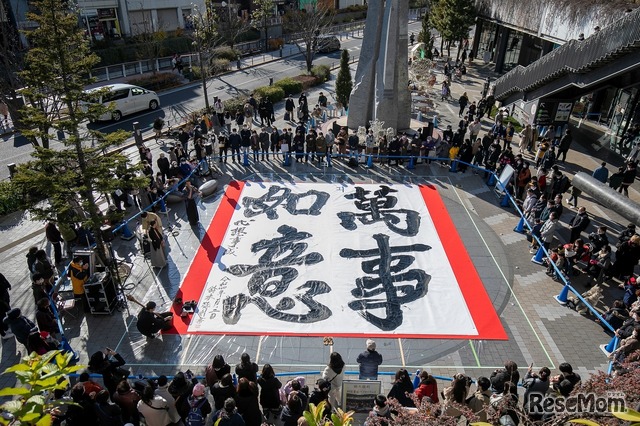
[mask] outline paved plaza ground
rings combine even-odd
[[[417,165],[415,169],[375,164],[370,170],[363,165],[353,170],[340,161],[335,161],[333,168],[293,163],[291,167],[283,167],[281,161],[272,160],[247,166],[229,163],[217,168],[218,192],[204,200],[206,209],[200,212],[200,227],[190,228],[182,203],[172,204],[166,221],[174,225],[174,232],[166,231],[169,250],[169,265],[159,272],[153,270],[141,254],[136,240],[126,241],[115,239],[114,249],[118,258],[132,268],[124,287],[140,301],[156,301],[159,311],[169,308],[222,197],[225,186],[232,180],[266,181],[285,180],[294,182],[428,184],[435,185],[481,278],[508,337],[507,341],[435,339],[377,339],[378,351],[385,357],[381,371],[392,373],[402,366],[411,370],[426,368],[436,375],[449,377],[460,371],[475,377],[489,374],[510,358],[523,368],[532,363],[537,367],[548,366],[554,371],[561,362],[570,362],[581,375],[607,368],[607,359],[597,346],[610,340],[594,320],[558,304],[553,298],[562,286],[548,277],[543,268],[531,262],[525,237],[512,231],[518,220],[513,209],[500,206],[499,199],[480,174],[454,173],[436,163]],[[240,354],[247,351],[259,365],[269,362],[279,372],[302,372],[311,377],[327,363],[331,351],[339,351],[347,363],[347,371],[357,371],[356,357],[364,348],[364,338],[333,338],[333,345],[323,345],[323,337],[290,337],[223,335],[166,335],[149,341],[136,330],[134,320],[140,308],[131,303],[128,310],[108,316],[87,316],[75,311],[63,318],[66,336],[85,364],[90,354],[107,346],[122,354],[133,374],[152,376],[190,369],[200,375],[216,354],[222,354],[231,365],[239,361]],[[15,213],[0,220],[0,270],[12,285],[12,306],[20,307],[30,317],[34,311],[25,257],[27,249],[33,245],[52,251],[44,236],[44,224],[31,221],[26,214]],[[607,161],[612,172],[623,160],[608,155],[606,150],[594,151],[590,145],[576,140],[562,169],[571,176],[576,171],[591,171],[602,161]],[[590,231],[600,224],[611,228],[612,242],[628,221],[584,195],[579,204],[586,205],[592,221]],[[465,90],[471,100],[479,100],[483,81],[488,74],[481,64],[475,64],[462,81],[453,83],[454,100]],[[1,370],[18,361],[26,349],[13,340],[2,341]],[[443,127],[450,123],[457,128],[457,101],[437,102],[436,107]],[[575,212],[567,207],[560,220],[566,227],[556,236],[563,242],[569,238],[567,224]],[[615,282],[605,283],[607,300],[622,295]],[[334,84],[331,80],[327,85],[309,94],[310,102],[314,103],[319,91],[332,92]],[[587,277],[579,277],[571,282],[581,292],[585,287]],[[14,385],[13,377],[1,376],[0,387]],[[152,141],[148,141],[156,159],[162,149]],[[389,389],[392,377],[383,377],[383,386]],[[133,160],[138,158],[134,148],[127,150]],[[640,199],[633,187],[630,192],[632,199]],[[484,119],[483,132],[489,128],[490,122]],[[279,119],[276,124],[280,128],[285,124]]]

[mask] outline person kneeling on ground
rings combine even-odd
[[[162,330],[169,330],[172,326],[172,313],[168,312],[160,313],[155,313],[156,303],[152,301],[147,303],[145,308],[141,310],[138,316],[137,327],[140,333],[150,338],[154,338],[157,333]]]

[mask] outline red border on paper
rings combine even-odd
[[[478,335],[419,334],[393,333],[333,333],[332,337],[361,337],[435,339],[458,339],[507,340],[507,335],[479,276],[461,240],[454,224],[436,188],[431,185],[419,185],[420,191],[434,224],[478,333]],[[176,296],[181,297],[183,301],[199,300],[222,243],[228,227],[244,187],[244,181],[233,181],[229,185],[190,267]],[[174,315],[173,328],[165,333],[187,334],[191,316],[182,317],[172,308]],[[325,336],[319,333],[307,333],[233,332],[237,335],[298,336],[296,337]],[[227,332],[207,331],[192,334],[230,334]]]

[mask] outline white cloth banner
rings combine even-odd
[[[433,219],[417,185],[277,183],[246,182],[225,233],[221,248],[207,278],[196,312],[188,328],[188,333],[344,336],[353,335],[422,337],[469,337],[478,336],[478,331],[457,280],[439,236]],[[214,220],[210,226],[221,226]]]

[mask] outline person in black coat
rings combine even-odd
[[[115,392],[119,381],[123,379],[125,374],[125,370],[119,368],[126,363],[122,356],[111,349],[106,348],[104,352],[102,351],[95,352],[91,357],[88,366],[89,370],[93,373],[102,375],[104,385],[108,390],[107,397]]]
[[[54,259],[56,264],[60,263],[62,259],[62,238],[61,234],[56,225],[54,221],[49,221],[45,226],[45,235],[48,241],[52,244],[54,251]]]
[[[615,261],[612,266],[611,274],[616,277],[626,279],[626,277],[632,276],[636,265],[637,265],[640,259],[640,236],[634,235],[626,242],[620,246],[616,252]]]
[[[237,390],[237,394],[235,399],[238,413],[242,416],[246,426],[260,426],[262,423],[262,412],[261,412],[258,400],[258,388],[256,383],[248,381],[246,378],[241,378],[238,383]]]
[[[11,290],[12,286],[6,278],[1,272],[0,274],[0,299],[1,299],[7,302],[7,304],[10,304],[10,297],[9,290]]]
[[[119,406],[111,402],[108,391],[102,390],[96,395],[94,407],[95,416],[93,424],[97,419],[97,425],[102,426],[118,426],[123,424],[122,413]]]
[[[60,328],[59,330],[58,324],[51,309],[49,299],[47,298],[43,298],[38,301],[37,306],[37,310],[35,315],[37,324],[40,331],[45,331],[51,334],[55,337],[60,333]]]
[[[182,127],[180,132],[178,136],[178,140],[185,151],[188,151],[188,144],[190,137],[189,133],[188,133],[184,127]]]
[[[265,417],[268,421],[271,414],[279,413],[281,409],[281,404],[279,390],[282,386],[282,384],[276,376],[274,371],[271,365],[267,363],[263,367],[262,372],[257,382],[260,387],[260,397],[259,401]]]
[[[512,361],[506,361],[503,369],[496,370],[491,374],[490,379],[494,394],[495,393],[503,393],[505,383],[509,382],[512,383],[519,383],[520,379],[519,373],[517,369],[518,368],[516,363]]]
[[[89,425],[95,422],[94,407],[94,401],[92,400],[90,395],[86,394],[82,383],[77,383],[71,390],[70,396],[76,405],[68,405],[65,413],[63,414],[56,412],[55,418],[60,421],[64,420],[67,426],[84,426]]]
[[[292,98],[290,94],[289,96],[285,102],[285,111],[290,114],[289,115],[289,120],[293,120],[293,112],[295,108],[295,104],[293,99]]]
[[[236,399],[237,393],[235,388],[233,385],[233,380],[231,374],[226,374],[221,378],[219,382],[215,383],[210,389],[211,394],[214,399],[215,406],[215,410],[218,411],[224,407],[224,403],[227,398],[231,398]]]
[[[162,179],[164,183],[166,180],[170,175],[170,171],[171,165],[169,160],[165,155],[164,153],[160,153],[159,157],[157,160],[157,165],[159,170],[162,175]]]
[[[0,318],[4,319],[6,315],[11,309],[10,304],[10,297],[9,290],[11,289],[11,285],[2,273],[0,273]],[[6,340],[13,336],[7,333],[9,327],[5,324],[3,322],[0,326],[0,335]]]
[[[3,321],[3,322],[15,336],[17,341],[27,347],[29,335],[32,329],[37,329],[36,325],[30,320],[22,315],[20,308],[12,308],[7,314]]]
[[[391,389],[386,398],[394,398],[404,407],[415,407],[414,402],[408,394],[412,394],[414,390],[409,374],[406,369],[399,369],[395,375],[395,380]]]
[[[569,223],[571,231],[569,241],[573,243],[576,239],[580,237],[582,231],[584,231],[588,226],[590,222],[587,212],[585,207],[580,207],[577,214],[571,219]]]
[[[221,380],[224,375],[230,374],[231,370],[230,365],[226,363],[222,355],[218,354],[214,358],[211,365],[207,366],[205,373],[205,382],[208,387],[212,386],[216,383]]]
[[[150,338],[154,338],[156,333],[171,328],[172,315],[170,312],[162,313],[155,313],[156,303],[151,301],[146,304],[145,309],[142,309],[138,315],[137,328],[143,335]]]
[[[302,416],[304,411],[302,402],[298,392],[293,390],[288,396],[287,405],[283,408],[280,419],[281,419],[283,426],[298,426],[298,419]]]
[[[320,378],[316,383],[316,387],[312,392],[309,397],[309,404],[313,404],[317,407],[322,401],[326,402],[325,408],[323,413],[325,418],[330,418],[331,413],[332,409],[331,405],[329,401],[329,393],[331,389],[331,383],[327,380]]]
[[[257,373],[259,369],[257,364],[251,361],[249,354],[245,352],[241,356],[241,362],[235,366],[235,372],[238,378],[246,378],[250,381],[255,383],[257,380]]]

